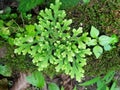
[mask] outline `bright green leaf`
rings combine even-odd
[[[60,90],[64,90],[64,89],[63,85]]]
[[[111,37],[111,42],[109,43],[113,45],[119,41],[118,36],[117,37],[114,33]]]
[[[97,40],[95,39],[93,39],[88,42],[85,43],[89,46],[95,46],[97,44]]]
[[[84,0],[82,1],[86,4],[90,2],[90,0]]]
[[[109,87],[107,85],[105,90],[109,90]]]
[[[110,83],[113,78],[115,74],[115,71],[111,71],[105,75],[103,79],[104,80],[106,84]]]
[[[103,46],[110,44],[111,40],[111,38],[110,37],[105,35],[101,35],[99,38],[99,44]]]
[[[93,84],[99,81],[100,79],[100,77],[95,77],[97,78],[94,78],[81,84],[79,85],[82,86],[88,86]]]
[[[8,66],[6,65],[2,66],[4,65],[0,65],[0,74],[4,76],[8,76],[7,77],[11,76],[12,72],[11,68]]]
[[[99,34],[99,30],[97,29],[93,26],[92,25],[90,33],[91,37],[96,38],[97,38]]]
[[[106,85],[104,81],[100,79],[99,81],[98,79],[97,86],[97,90],[106,90]]]
[[[34,36],[35,34],[35,26],[33,25],[26,25],[25,27],[28,35]]]
[[[78,48],[81,49],[85,49],[86,48],[86,44],[81,41],[79,41],[78,44]]]
[[[102,47],[98,46],[96,46],[93,48],[93,52],[97,59],[98,57],[99,59],[99,57],[103,52],[103,51]]]
[[[11,20],[7,22],[6,25],[6,26],[10,27],[13,23],[13,20]]]
[[[0,20],[0,27],[3,27],[4,23],[4,21],[2,20]]]
[[[83,32],[82,29],[82,27],[80,27],[76,30],[77,29],[73,29],[73,35],[76,36]]]
[[[113,48],[109,45],[105,45],[104,48],[105,51],[108,51],[112,49]]]
[[[76,85],[73,90],[77,90]]]
[[[10,29],[9,31],[8,27],[2,27],[0,33],[1,35],[2,33],[3,37],[5,36],[9,36],[10,34]]]
[[[44,87],[45,82],[44,77],[41,72],[37,71],[35,71],[31,73],[33,74],[31,75],[26,77],[26,80],[31,84],[37,87],[42,88]]]
[[[111,90],[116,90],[117,83],[115,82],[117,81],[114,81],[110,89]]]
[[[48,86],[48,90],[60,90],[58,86],[54,83],[49,83]]]

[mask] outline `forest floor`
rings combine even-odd
[[[79,5],[71,9],[67,10],[68,18],[69,18],[73,19],[73,23],[72,27],[77,27],[81,26],[81,22],[84,29],[85,31],[89,31],[90,30],[90,26],[93,25],[99,29],[102,33],[109,35],[113,34],[113,33],[118,35],[120,38],[120,3],[115,3],[114,1],[116,0],[113,0],[113,4],[111,1],[107,0],[103,3],[101,3],[95,2],[98,0],[92,0],[92,1],[88,6],[79,4]],[[119,70],[120,64],[120,42],[118,42],[117,47],[117,49],[112,50],[114,51],[104,53],[103,57],[102,55],[99,61],[97,59],[96,61],[94,57],[88,57],[89,60],[86,62],[88,62],[88,66],[85,67],[86,71],[85,76],[82,81],[86,81],[91,79],[96,76],[98,76],[104,74],[110,70],[113,69],[117,70],[117,72],[114,78],[118,81],[118,87],[120,87],[120,74]],[[35,87],[34,87],[26,82],[25,78],[28,74],[28,72],[21,72],[15,71],[12,75],[11,77],[5,77],[1,75],[0,76],[0,90],[42,90]],[[65,90],[73,90],[73,89],[76,85],[77,89],[78,90],[96,90],[96,86],[95,84],[87,87],[83,87],[79,86],[79,83],[73,79],[71,80],[69,76],[63,74],[55,76],[53,79],[52,79],[46,75],[44,76],[47,78],[45,78],[47,82],[54,82],[58,84],[56,85],[63,86]],[[6,56],[7,48],[5,47],[0,47],[0,58],[2,58]],[[8,3],[3,7],[9,6],[14,9],[18,8],[17,7],[17,3],[16,2]],[[36,15],[39,11],[40,10],[36,7],[32,12]],[[47,90],[47,86],[45,86],[43,90]],[[120,88],[116,89],[119,90],[120,90]],[[101,8],[100,6],[101,4]],[[92,61],[93,60],[95,61]]]

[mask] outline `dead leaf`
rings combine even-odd
[[[13,86],[10,90],[27,90],[25,89],[31,85],[27,83],[29,82],[27,82],[26,79],[27,74],[25,73],[20,73],[20,76]]]

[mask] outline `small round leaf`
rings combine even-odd
[[[102,47],[98,46],[96,46],[93,48],[93,52],[97,59],[98,57],[99,59],[99,57],[103,52],[103,51]]]
[[[91,37],[96,38],[97,38],[99,34],[99,30],[97,29],[93,26],[92,25],[90,33]]]
[[[111,38],[110,37],[105,35],[101,35],[99,38],[99,44],[103,46],[110,44],[111,40]]]

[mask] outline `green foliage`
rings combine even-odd
[[[88,86],[94,84],[99,80],[100,80],[100,77],[96,77],[92,79],[81,84],[79,85],[84,86]]]
[[[61,0],[59,1],[63,4],[59,7],[62,9],[67,9],[65,10],[70,9],[78,5],[80,1],[81,0]],[[47,0],[46,2],[47,2],[49,6],[50,3],[54,3],[56,1],[54,0]]]
[[[27,82],[28,82],[33,85],[39,88],[43,88],[45,83],[44,77],[41,72],[37,71],[35,71],[31,73],[33,74],[26,77]]]
[[[45,0],[20,0],[20,3],[18,9],[20,12],[26,12],[30,10],[38,5],[42,4],[44,1]]]
[[[0,74],[4,76],[10,77],[12,73],[12,71],[10,67],[6,65],[0,65]]]
[[[1,28],[4,24],[4,21],[2,20],[0,20],[0,26]]]
[[[94,55],[95,53],[96,58],[100,58],[99,57],[103,52],[103,47],[105,51],[108,51],[115,47],[114,45],[116,45],[114,44],[118,42],[118,37],[115,35],[113,35],[110,37],[106,35],[103,35],[99,36],[99,30],[97,30],[93,25],[91,28],[90,34],[93,39],[94,40],[92,40],[86,44],[88,44],[88,46],[94,46],[93,51]]]
[[[109,34],[114,33],[118,34],[120,26],[120,22],[119,15],[117,14],[119,10],[120,1],[118,0],[112,1],[114,0],[109,0],[105,2],[105,0],[97,1],[99,0],[91,0],[91,2],[86,5],[87,4],[80,4],[77,8],[76,6],[76,10],[70,11],[74,13],[70,14],[69,13],[69,17],[74,18],[74,22],[76,26],[80,26],[79,22],[80,24],[82,21],[84,28],[85,32],[86,31],[90,29],[91,25],[92,25],[98,28],[102,33]]]
[[[119,71],[120,65],[120,61],[119,52],[120,48],[118,47],[116,48],[115,48],[110,51],[105,51],[107,52],[103,51],[105,52],[97,59],[96,58],[92,56],[93,57],[87,57],[87,65],[84,67],[85,71],[85,75],[95,77],[95,76],[104,75],[111,70]]]
[[[4,11],[5,14],[10,14],[12,9],[10,7],[6,7]]]
[[[92,38],[97,38],[99,34],[99,32],[93,25],[91,28],[90,34]]]
[[[0,28],[0,38],[1,38],[6,41],[10,42],[11,46],[13,43],[12,44],[13,40],[10,36],[13,29],[13,27],[10,27],[13,25],[13,21],[12,20],[5,22],[4,20],[0,20],[0,25],[1,23]]]
[[[103,52],[103,50],[101,46],[95,46],[93,49],[93,53],[95,54],[96,58],[100,58],[99,57]]]
[[[20,21],[18,17],[16,20],[16,16],[17,17],[19,16],[15,13],[11,13],[7,14],[0,14],[0,47],[2,48],[6,48],[4,52],[5,52],[5,56],[1,58],[0,56],[0,63],[5,65],[10,66],[13,71],[18,71],[33,70],[37,68],[33,65],[33,64],[31,60],[28,55],[24,56],[25,55],[18,55],[14,53],[14,48],[15,50],[14,43],[14,37],[17,35],[15,34],[19,35],[19,32],[22,32],[22,27],[19,26],[20,25],[21,25],[20,23],[21,22],[17,22],[17,19]],[[3,52],[2,50],[1,52]],[[19,24],[18,26],[18,24],[19,23]]]
[[[71,76],[71,78],[76,78],[76,80],[80,81],[81,77],[83,77],[84,71],[83,66],[86,65],[86,61],[85,57],[86,55],[90,55],[91,53],[90,49],[86,47],[86,43],[90,41],[91,40],[90,37],[86,36],[88,35],[88,33],[84,33],[83,34],[81,26],[80,28],[71,30],[71,27],[69,26],[72,22],[72,20],[70,18],[69,20],[65,19],[65,17],[66,15],[64,10],[59,10],[61,3],[57,0],[55,4],[56,5],[51,4],[49,9],[46,8],[45,11],[41,10],[38,17],[39,22],[37,25],[37,23],[33,25],[27,25],[26,24],[24,33],[25,34],[21,33],[18,38],[15,39],[15,45],[19,46],[17,47],[19,48],[15,49],[15,53],[21,54],[22,53],[24,55],[28,53],[29,54],[30,54],[33,59],[33,63],[34,63],[38,66],[38,70],[42,71],[44,68],[48,68],[50,64],[57,66],[55,68],[57,72],[61,71],[61,70],[65,72],[67,74]]]
[[[0,14],[0,19],[2,20],[6,20],[9,19],[7,20],[16,19],[18,15],[15,13],[9,14],[11,13],[6,13],[4,14]]]
[[[90,0],[83,0],[83,1],[85,4],[90,2]]]
[[[117,83],[118,82],[114,81],[110,89],[111,90],[119,90],[119,87],[117,88],[116,89]]]
[[[49,83],[48,86],[48,90],[60,90],[58,86],[57,87],[56,83]]]
[[[45,80],[44,77],[41,72],[37,71],[33,71],[35,72],[32,72],[32,74],[26,77],[27,82],[28,82],[34,86],[35,86],[39,88],[43,88],[45,84]],[[58,86],[57,87],[56,83],[48,83],[48,90],[60,90]]]
[[[97,77],[96,77],[92,79],[81,84],[79,85],[84,86],[88,86],[96,83],[97,85],[97,90],[116,90],[116,81],[113,82],[112,81],[114,77],[115,73],[115,71],[111,71],[109,72],[102,78],[99,77],[101,76]],[[109,85],[111,83],[112,82],[112,84],[110,88]]]
[[[38,5],[40,5],[44,3],[47,4],[53,2],[55,2],[55,0],[46,0],[46,3],[45,0],[33,0],[35,1],[31,0],[19,0],[19,5],[18,10],[23,13],[28,11],[32,9]],[[73,7],[77,5],[80,1],[81,0],[60,0],[61,3],[62,1],[61,9],[68,9]],[[84,3],[88,3],[88,1],[84,1]]]
[[[15,36],[11,35],[16,32],[14,31],[17,31],[19,29],[17,25],[16,26],[16,22],[12,19],[13,20],[7,20],[9,21],[4,20],[0,20],[0,25],[1,23],[0,28],[0,39],[1,37],[3,41],[4,39],[5,43],[6,41],[11,45],[13,45],[13,40],[14,42],[13,37]]]
[[[8,28],[9,27],[1,27],[0,30],[1,28],[0,32],[0,36],[6,39],[9,38],[10,32]]]
[[[0,47],[4,47],[7,49],[4,50],[5,54],[5,56],[1,58],[0,56],[0,63],[4,65],[11,66],[9,67],[13,70],[11,71],[19,72],[19,71],[34,70],[38,68],[34,65],[33,65],[32,61],[27,54],[26,56],[23,55],[18,55],[14,53],[15,46],[14,48],[13,44],[12,46],[7,42],[3,39],[0,38],[1,39],[0,42]],[[11,43],[13,43],[12,41]]]
[[[77,90],[76,85],[73,89],[73,90]]]
[[[64,90],[64,89],[63,85],[60,90]]]
[[[77,5],[79,5],[77,4],[81,1],[79,0],[60,0],[62,3],[61,8],[64,9],[68,9],[73,7]]]
[[[27,22],[27,25],[30,21],[31,22],[32,17],[31,19],[32,15],[31,13],[21,13],[21,15],[24,21]]]
[[[20,33],[19,34],[17,38],[15,40],[15,45],[19,46],[17,47],[19,48],[15,49],[15,53],[26,55],[26,54],[30,54],[33,59],[33,63],[37,65],[39,71],[43,71],[45,68],[49,68],[50,65],[54,65],[57,72],[63,71],[67,74],[71,76],[71,78],[76,78],[77,82],[78,80],[79,82],[84,75],[84,71],[83,66],[87,65],[86,64],[86,55],[90,55],[93,53],[89,50],[91,49],[86,46],[89,46],[94,45],[93,51],[98,59],[99,56],[103,51],[100,46],[96,46],[97,42],[100,42],[97,40],[99,33],[99,31],[94,27],[93,26],[90,33],[91,35],[91,37],[86,36],[89,34],[87,32],[83,32],[81,27],[80,27],[77,29],[71,29],[70,24],[71,26],[72,21],[71,19],[67,20],[68,19],[65,19],[66,14],[64,10],[59,10],[61,3],[60,4],[59,0],[56,0],[55,5],[53,4],[50,5],[50,9],[46,8],[45,10],[41,10],[38,17],[39,23],[35,23],[34,25],[26,25],[25,28],[24,32]],[[93,39],[90,38],[92,37]],[[89,43],[90,41],[90,45]]]

